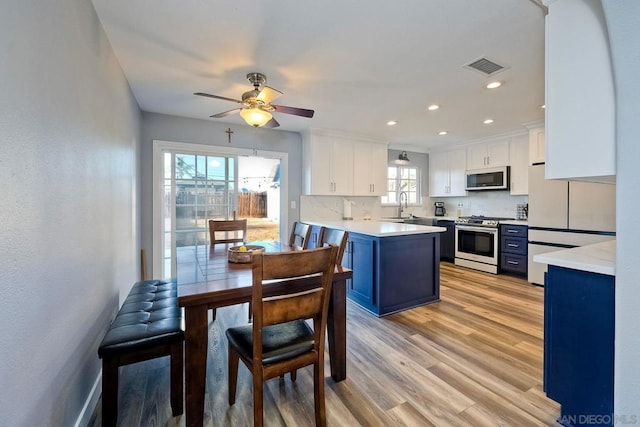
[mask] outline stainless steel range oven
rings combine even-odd
[[[472,217],[461,217],[456,220],[455,233],[455,264],[458,265],[483,271],[494,274],[498,273],[499,222],[499,220],[507,218],[482,217],[474,216]]]

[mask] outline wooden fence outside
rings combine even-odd
[[[255,218],[263,218],[267,217],[267,192],[244,192],[238,194],[238,208],[237,217],[242,218],[252,217]]]

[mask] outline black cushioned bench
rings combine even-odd
[[[170,365],[171,401],[172,412],[175,416],[183,413],[183,355],[184,333],[182,325],[182,313],[177,301],[177,284],[175,279],[165,280],[149,280],[135,283],[109,328],[98,350],[98,355],[103,361],[102,386],[102,426],[115,426],[117,421],[118,395],[118,371],[120,366],[169,355],[171,359]]]

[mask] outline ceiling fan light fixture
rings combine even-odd
[[[404,165],[409,164],[410,160],[408,157],[407,153],[406,151],[402,151],[399,155],[397,160],[395,160],[395,164],[402,165]]]
[[[272,114],[258,107],[253,107],[251,108],[246,108],[241,110],[240,113],[241,116],[245,121],[248,124],[255,127],[259,127],[263,126],[273,118]]]

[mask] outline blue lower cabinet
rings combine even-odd
[[[502,224],[500,227],[501,240],[500,238],[499,262],[500,272],[523,276],[526,276],[528,271],[528,226],[520,225]]]
[[[350,234],[344,257],[348,259],[345,265],[354,271],[353,278],[348,280],[347,287],[348,297],[355,302],[371,311],[375,311],[376,303],[374,296],[374,271],[372,268],[372,260],[374,256],[374,246],[375,242],[371,239],[355,235]]]
[[[595,425],[604,426],[613,426],[614,323],[614,277],[610,276],[554,266],[550,266],[545,278],[544,323],[544,389],[548,397],[561,404],[560,424],[568,426]]]
[[[353,270],[353,278],[347,284],[347,297],[376,315],[381,316],[439,300],[439,279],[440,237],[438,233],[386,237],[380,238],[354,233],[350,233],[344,264]]]

